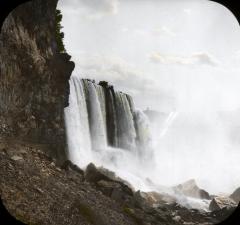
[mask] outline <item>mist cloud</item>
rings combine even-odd
[[[188,65],[196,65],[194,64],[207,65],[214,66],[218,65],[218,61],[211,55],[208,53],[201,52],[199,53],[195,53],[189,56],[180,56],[170,55],[166,55],[156,52],[154,53],[152,53],[149,58],[151,62],[155,63],[164,64],[169,64]]]

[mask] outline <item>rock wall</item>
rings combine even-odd
[[[59,53],[55,37],[55,29],[56,25],[55,16],[55,12],[57,4],[57,0],[35,0],[19,6],[7,17],[3,25],[0,37],[0,140],[15,140],[51,146],[50,150],[51,156],[64,157],[65,133],[63,111],[64,107],[68,104],[68,95],[69,89],[68,84],[68,80],[74,68],[74,63],[70,61],[70,56],[65,53]]]

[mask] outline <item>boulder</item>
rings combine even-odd
[[[115,176],[115,173],[104,168],[98,168],[92,163],[90,163],[87,167],[85,171],[85,180],[89,182],[95,184],[96,188],[102,192],[105,195],[112,198],[120,203],[127,201],[131,201],[130,200],[133,196],[133,190],[123,181],[119,178]]]
[[[132,199],[133,195],[133,193],[131,189],[125,185],[121,183],[116,181],[111,181],[101,180],[96,183],[96,188],[102,192],[105,195],[115,200],[120,203],[127,202],[128,202]]]
[[[187,181],[184,183],[177,186],[173,187],[173,191],[174,190],[176,194],[182,194],[186,196],[195,198],[204,199],[210,200],[211,198],[208,192],[204,190],[199,188],[197,185],[195,180],[194,179],[190,179],[192,180]]]
[[[101,181],[97,182],[97,185],[100,191],[106,195],[110,197],[111,197],[111,196],[113,192],[113,190],[121,188],[121,185],[118,183],[110,181],[100,180]]]
[[[232,199],[237,203],[239,203],[240,201],[240,187],[234,191],[230,196],[231,200]]]
[[[144,208],[147,206],[147,202],[145,198],[144,193],[139,190],[135,192],[132,199],[132,202],[135,207]]]
[[[96,183],[95,184],[101,180],[110,181],[112,181],[112,179],[111,179],[100,171],[93,163],[90,163],[87,167],[85,171],[85,178],[88,182],[92,183]]]
[[[210,203],[209,208],[209,210],[213,211],[217,211],[222,210],[225,208],[229,209],[237,207],[237,205],[235,201],[228,197],[222,196],[216,196],[218,197],[214,197]]]

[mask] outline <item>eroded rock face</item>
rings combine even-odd
[[[68,80],[74,67],[74,63],[69,61],[71,56],[64,54],[59,54],[55,38],[55,11],[58,0],[34,0],[18,7],[8,16],[3,25],[0,37],[0,134],[0,138],[12,138],[39,144],[51,145],[51,155],[60,156],[64,156],[65,136],[63,112],[64,108],[67,104],[68,94]]]
[[[209,193],[204,190],[199,188],[196,183],[195,180],[191,179],[192,180],[186,181],[186,182],[175,187],[174,186],[174,191],[177,193],[183,194],[190,197],[202,199],[206,199],[210,200],[211,198],[209,194]]]

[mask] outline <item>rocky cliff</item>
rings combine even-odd
[[[65,142],[65,134],[63,112],[64,107],[67,105],[68,93],[68,80],[74,67],[74,63],[70,61],[70,55],[59,53],[56,42],[55,33],[56,28],[55,13],[57,0],[35,0],[19,6],[7,17],[3,25],[0,37],[0,122],[0,138],[6,140],[11,139],[41,144],[45,146],[51,146],[51,148],[46,147],[46,149],[51,149],[51,155],[63,157]]]

